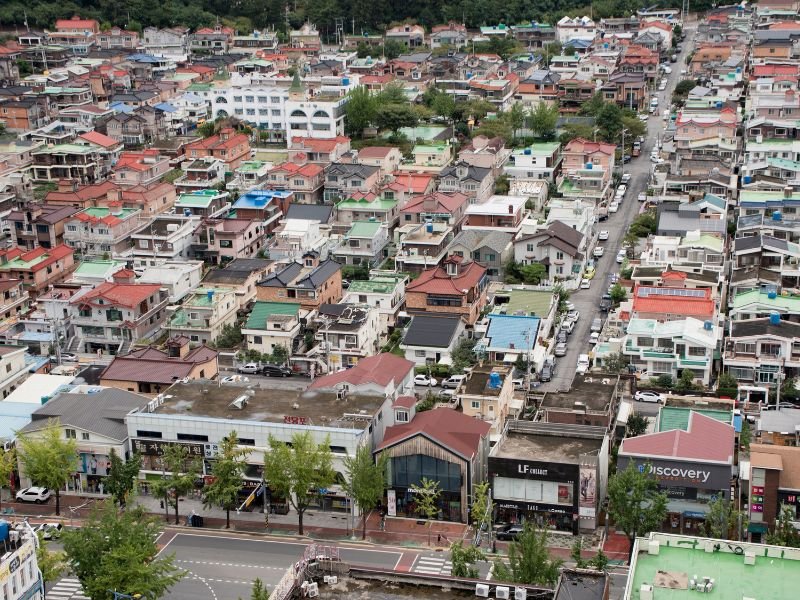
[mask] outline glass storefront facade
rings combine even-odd
[[[418,517],[417,504],[412,486],[420,486],[423,478],[439,482],[440,495],[438,504],[440,520],[455,521],[462,521],[462,501],[461,503],[463,480],[459,464],[425,455],[416,455],[392,457],[388,465],[388,477],[391,489],[395,489],[396,497],[395,509],[397,516]]]

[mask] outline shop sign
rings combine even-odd
[[[387,492],[387,515],[392,517],[396,516],[396,491],[393,489],[389,489]]]
[[[574,514],[574,508],[547,504],[540,504],[520,502],[512,502],[507,501],[503,502],[497,502],[496,505],[502,509],[510,509],[521,510],[531,512],[545,512],[555,514],[569,515]]]
[[[283,418],[284,425],[285,424],[306,425],[308,421],[307,417],[303,416],[289,415],[285,415]]]
[[[134,439],[132,441],[134,451],[144,456],[163,456],[165,448],[169,446],[182,445],[188,449],[190,457],[201,457],[205,456],[205,448],[203,444],[185,444],[178,442],[157,441]]]

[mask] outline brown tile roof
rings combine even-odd
[[[167,353],[151,348],[136,351],[124,356],[116,356],[100,376],[100,380],[133,381],[163,384],[171,384],[188,376],[197,365],[212,360],[217,356],[217,352],[203,345],[197,348],[184,358],[169,357]]]
[[[466,295],[465,290],[469,290],[477,286],[486,273],[486,267],[472,261],[462,265],[459,269],[459,274],[455,276],[450,276],[444,268],[438,267],[423,271],[417,279],[409,283],[406,287],[406,292],[420,292],[424,293],[462,296]]]
[[[345,383],[355,386],[370,383],[375,383],[382,386],[386,386],[393,381],[396,386],[403,380],[414,367],[413,362],[390,353],[382,353],[361,359],[355,367],[316,378],[309,389],[332,388],[341,383]]]
[[[706,461],[731,464],[733,459],[735,432],[733,426],[721,422],[697,412],[692,411],[689,418],[688,431],[675,430],[653,433],[623,440],[619,452],[620,456],[632,456],[671,459],[704,460]]]
[[[754,454],[779,456],[781,458],[782,468],[779,484],[781,488],[800,491],[800,447],[794,447],[759,444],[751,444],[750,448],[751,454],[751,466]]]
[[[388,448],[418,435],[422,435],[467,460],[471,459],[479,450],[481,439],[487,435],[491,427],[487,422],[467,416],[450,408],[440,408],[416,414],[410,422],[406,424],[392,426],[387,428],[382,442],[376,450]]]

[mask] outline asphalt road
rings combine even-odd
[[[660,102],[657,112],[647,120],[647,135],[639,156],[624,165],[624,172],[631,175],[626,194],[618,212],[610,215],[607,221],[595,224],[588,251],[592,252],[595,245],[604,247],[603,257],[595,259],[596,273],[589,289],[572,291],[570,298],[581,315],[568,341],[567,355],[557,359],[556,374],[550,382],[541,384],[536,391],[567,391],[571,387],[579,354],[588,354],[592,347],[589,343],[591,321],[596,317],[601,317],[605,320],[606,314],[599,310],[600,299],[611,284],[611,276],[620,270],[615,258],[622,245],[622,240],[632,222],[643,208],[636,198],[647,189],[653,162],[649,160],[650,152],[664,128],[664,122],[661,117],[662,111],[669,106],[669,100],[676,85],[681,79],[680,70],[684,65],[684,59],[691,49],[695,30],[687,31],[687,37],[677,63],[671,64],[672,72],[669,76],[666,90],[659,95]],[[601,230],[609,231],[609,240],[597,242],[596,237]]]

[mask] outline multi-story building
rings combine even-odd
[[[219,187],[225,183],[225,174],[227,166],[222,160],[216,158],[204,157],[205,158],[196,159],[182,163],[181,168],[185,173],[175,180],[174,184],[178,193],[183,193]],[[231,188],[226,186],[226,190]]]
[[[154,55],[170,57],[176,60],[185,61],[188,53],[187,40],[188,29],[178,27],[159,29],[155,27],[148,27],[143,30],[142,46],[145,51]]]
[[[377,220],[353,222],[339,246],[332,253],[334,258],[342,264],[351,265],[365,265],[373,267],[380,263],[386,256],[385,250],[389,242],[388,224]]]
[[[469,325],[474,325],[486,303],[488,282],[485,266],[473,261],[468,261],[457,256],[446,258],[443,268],[438,266],[424,270],[420,275],[406,286],[406,309],[409,314],[433,314],[458,315]]]
[[[139,36],[138,32],[125,30],[115,26],[108,30],[102,31],[96,36],[98,45],[104,49],[118,49],[133,50],[139,47]]]
[[[492,193],[494,182],[491,169],[472,166],[464,162],[459,162],[441,170],[438,191],[443,192],[458,192],[467,196],[470,203],[480,203],[486,200]]]
[[[322,197],[324,180],[324,169],[319,164],[309,163],[284,162],[274,167],[269,174],[269,182],[271,187],[291,190],[294,194],[294,200],[300,203],[308,203],[312,204],[321,201]]]
[[[120,186],[134,186],[139,185],[148,186],[158,181],[170,170],[169,157],[159,155],[157,148],[140,151],[127,151],[121,153],[112,173],[112,180]]]
[[[111,202],[108,207],[95,207],[84,209],[65,222],[64,240],[67,245],[79,251],[82,256],[95,256],[111,253],[119,254],[129,247],[129,234],[139,226],[139,211],[135,209],[127,209],[122,207],[121,203]]]
[[[308,252],[302,256],[300,262],[293,262],[281,269],[277,270],[269,275],[257,285],[257,299],[265,301],[278,302],[299,303],[303,309],[312,310],[317,309],[321,304],[336,303],[341,299],[342,291],[341,265],[337,262],[330,259],[320,262],[318,253]]]
[[[243,162],[234,172],[233,178],[226,185],[226,190],[231,191],[236,190],[243,192],[256,189],[268,184],[269,176],[269,172],[272,168],[272,163],[256,160],[249,160]]]
[[[235,324],[238,305],[235,292],[231,290],[208,289],[198,288],[185,297],[181,307],[172,314],[165,325],[171,336],[186,336],[193,342],[205,344],[212,342],[220,336],[224,326]]]
[[[75,329],[75,337],[68,346],[73,351],[94,353],[99,350],[105,353],[116,354],[126,354],[132,344],[151,337],[158,333],[166,315],[166,308],[169,302],[167,291],[162,289],[160,284],[148,284],[105,282],[82,294],[76,294],[70,301],[70,320]]]
[[[338,303],[340,304],[324,304],[319,307],[317,320],[318,326],[315,339],[321,343],[311,351],[313,355],[321,354],[324,358],[329,372],[352,367],[365,357],[373,356],[378,352],[380,336],[378,310],[367,305]]]
[[[0,539],[0,543],[4,545],[4,552],[0,560],[0,589],[4,590],[5,598],[9,600],[43,600],[45,596],[44,582],[41,576],[41,571],[37,561],[38,547],[37,535],[30,526],[24,526],[21,530],[4,528],[5,539]]]
[[[156,215],[153,219],[130,232],[131,245],[129,249],[121,253],[120,257],[132,260],[135,269],[142,269],[149,266],[156,266],[168,261],[186,259],[191,255],[192,245],[194,241],[194,231],[200,222],[200,217],[165,214]]]
[[[60,19],[56,21],[55,26],[56,31],[48,33],[48,42],[53,45],[60,45],[69,48],[74,54],[85,55],[96,45],[98,35],[100,31],[99,23],[93,19],[83,19],[79,16],[75,15],[70,19]]]
[[[18,248],[0,251],[0,281],[15,280],[24,280],[24,288],[32,298],[47,290],[49,286],[65,280],[75,269],[74,256],[74,250],[67,245],[63,244],[50,249],[41,247],[25,252]]]
[[[53,248],[64,243],[65,224],[79,209],[69,206],[63,206],[45,203],[41,204],[29,203],[24,210],[12,210],[6,218],[11,226],[14,245],[22,249],[31,250],[39,246],[46,248]]]
[[[255,350],[265,354],[272,354],[278,346],[286,348],[290,355],[297,349],[301,325],[300,319],[306,316],[307,312],[301,309],[299,304],[268,302],[257,301],[253,305],[246,323],[242,328],[242,333],[248,350]]]
[[[499,231],[515,234],[519,231],[523,218],[526,213],[525,205],[527,201],[527,197],[493,195],[480,204],[470,204],[466,210],[466,220],[463,225],[463,229],[475,229]]]
[[[31,170],[32,179],[37,182],[56,182],[60,180],[74,180],[84,184],[97,182],[107,174],[108,170],[105,166],[102,149],[96,146],[71,143],[40,147],[33,152],[33,166]]]
[[[192,245],[196,258],[202,259],[213,265],[224,264],[237,258],[255,258],[265,242],[262,222],[254,219],[240,218],[217,218],[213,219],[205,219],[195,231],[195,237],[196,243]]]
[[[369,280],[355,280],[351,282],[342,300],[343,304],[365,304],[377,308],[379,313],[379,331],[385,332],[394,327],[400,311],[404,304],[405,292],[405,287],[409,280],[408,276],[402,273],[396,273],[389,271],[371,271]]]
[[[228,171],[232,172],[242,164],[250,155],[249,139],[246,135],[236,132],[231,128],[224,128],[217,134],[186,144],[185,153],[190,160],[208,157],[220,159],[225,165]]]
[[[551,182],[560,174],[561,166],[560,144],[556,142],[550,143],[540,143],[532,144],[524,148],[514,150],[504,168],[504,172],[511,177],[529,179],[544,179]]]

